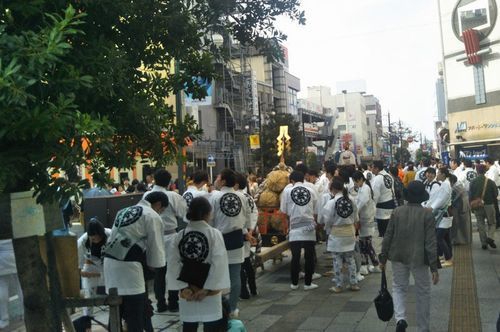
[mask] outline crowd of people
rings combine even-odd
[[[279,210],[288,217],[288,239],[291,253],[290,288],[297,291],[302,277],[304,292],[320,287],[312,281],[322,277],[316,270],[316,246],[324,241],[331,256],[332,269],[323,276],[332,276],[331,292],[361,291],[361,281],[369,274],[382,272],[390,260],[393,274],[394,308],[398,331],[405,331],[407,324],[405,301],[410,272],[416,281],[418,331],[429,331],[430,290],[431,280],[435,285],[439,279],[438,269],[453,266],[453,246],[472,244],[471,212],[475,215],[482,250],[495,249],[495,230],[499,226],[498,193],[500,182],[498,162],[488,159],[481,163],[452,160],[449,167],[436,159],[424,159],[417,165],[411,162],[404,165],[385,165],[381,160],[357,166],[348,162],[352,158],[345,158],[346,163],[339,165],[327,160],[322,173],[301,163],[289,174],[289,183],[281,193]],[[196,171],[187,181],[187,189],[181,196],[172,185],[171,173],[161,169],[143,183],[124,183],[116,187],[115,194],[126,192],[144,192],[140,202],[118,212],[111,229],[105,228],[99,220],[93,219],[87,223],[86,233],[77,241],[83,288],[86,295],[103,294],[111,288],[117,288],[123,300],[120,311],[129,331],[152,331],[151,317],[155,311],[148,296],[148,285],[153,284],[157,312],[179,312],[184,331],[196,331],[199,323],[203,323],[205,331],[246,331],[239,319],[239,301],[258,295],[254,268],[250,259],[257,242],[258,209],[254,198],[258,197],[258,181],[255,175],[244,175],[229,169],[223,169],[212,184],[206,171]],[[13,254],[11,244],[0,242],[0,263],[10,266],[0,271],[0,328],[8,325],[5,294],[7,277],[15,273],[15,267],[9,259]],[[84,198],[114,193],[104,188],[88,188]],[[384,239],[379,253],[374,242],[377,237]],[[93,316],[92,308],[85,308],[84,315]],[[302,248],[304,252],[303,271],[300,263]]]

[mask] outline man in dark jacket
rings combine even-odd
[[[495,209],[494,204],[496,204],[497,194],[497,189],[494,182],[485,176],[486,168],[484,165],[478,165],[476,169],[478,176],[471,181],[469,196],[471,201],[479,198],[484,202],[483,206],[473,210],[477,220],[478,230],[483,251],[487,249],[488,245],[495,250],[496,246],[494,241],[496,224],[495,215]],[[484,188],[485,184],[486,180],[486,188]],[[483,194],[483,189],[484,191],[484,197]]]

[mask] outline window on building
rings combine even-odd
[[[288,89],[288,111],[290,114],[297,115],[298,113],[298,106],[297,91],[293,89],[289,88]]]
[[[343,107],[337,107],[337,111],[340,113],[345,111],[345,108]]]
[[[370,123],[370,120],[367,116],[366,121],[367,119],[367,124],[369,127]]]
[[[338,130],[341,131],[345,131],[346,129],[346,125],[338,125]]]

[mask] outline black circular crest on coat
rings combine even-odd
[[[247,198],[248,204],[249,207],[252,212],[254,211],[255,205],[254,201],[251,195],[247,194],[249,193],[244,193],[245,197]]]
[[[338,215],[342,217],[342,218],[346,218],[350,216],[354,212],[354,208],[352,202],[348,199],[344,197],[340,197],[335,203],[335,209]]]
[[[142,216],[143,208],[140,206],[132,206],[127,208],[120,210],[115,219],[114,226],[118,227],[122,227],[127,226],[133,224]]]
[[[300,206],[304,206],[309,203],[311,199],[311,195],[309,191],[307,188],[298,186],[300,187],[296,187],[291,190],[291,195],[292,201],[296,204]]]
[[[220,208],[224,215],[228,216],[229,217],[233,217],[237,216],[241,212],[242,204],[240,197],[237,195],[233,193],[226,193],[221,197],[220,202]]]
[[[384,175],[384,184],[387,189],[391,189],[392,187],[393,181],[392,177],[388,175]]]
[[[466,178],[469,182],[473,180],[473,179],[477,177],[477,173],[473,171],[468,171],[466,174]]]
[[[193,194],[190,192],[186,192],[183,194],[183,198],[184,198],[186,202],[188,207],[190,206],[191,202],[194,198]]]
[[[184,259],[188,259],[197,261],[202,262],[208,257],[209,251],[209,247],[208,240],[205,234],[197,231],[191,231],[183,236],[178,246],[180,255]]]
[[[419,173],[419,178],[421,181],[425,181],[426,180],[425,171],[423,171]]]

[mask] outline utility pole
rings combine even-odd
[[[394,163],[393,162],[393,156],[392,139],[392,130],[390,116],[390,112],[388,112],[388,122],[389,136],[389,140],[390,158],[390,164]]]

